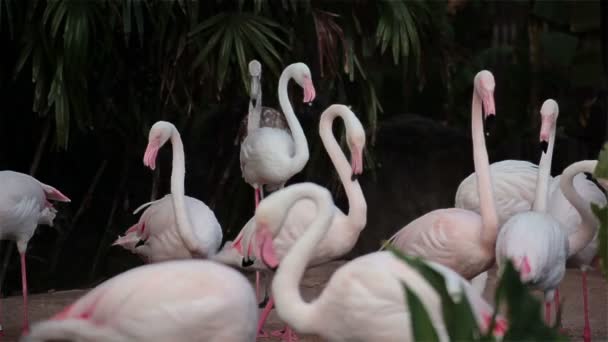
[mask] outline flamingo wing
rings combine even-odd
[[[518,213],[530,210],[534,199],[538,169],[537,165],[526,161],[516,160],[506,160],[491,164],[490,169],[492,177],[495,197],[499,219],[499,224],[501,225],[512,216]],[[475,173],[473,173],[462,181],[457,190],[455,198],[455,207],[474,211],[479,213],[479,198]]]

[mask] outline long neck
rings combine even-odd
[[[352,228],[358,231],[362,230],[366,226],[367,212],[367,206],[364,195],[358,180],[351,180],[352,168],[343,152],[333,134],[332,127],[333,122],[337,116],[341,117],[347,126],[348,122],[351,118],[342,107],[336,107],[335,110],[327,111],[323,114],[320,120],[319,131],[321,139],[330,158],[338,174],[345,191],[349,205],[349,209],[347,218]]]
[[[554,124],[550,134],[549,142],[546,153],[542,153],[541,159],[539,165],[536,187],[535,198],[533,206],[533,211],[545,213],[547,209],[548,191],[550,176],[555,138],[555,126]]]
[[[305,198],[312,199],[317,205],[317,215],[303,235],[295,243],[287,254],[281,261],[279,268],[276,273],[272,285],[272,291],[275,301],[276,310],[282,319],[290,324],[296,330],[302,333],[314,333],[316,325],[315,321],[318,310],[315,301],[308,303],[304,301],[300,293],[299,284],[309,261],[313,255],[315,248],[321,241],[328,231],[333,217],[334,207],[330,198],[325,200],[311,192],[311,196],[305,196],[301,194],[291,197],[286,205],[290,208],[298,200]]]
[[[249,108],[247,126],[247,130],[248,134],[254,130],[260,127],[260,123],[262,107],[262,91],[261,84],[260,80],[256,78],[251,82],[253,83],[255,82],[255,86],[258,90],[255,96],[255,105],[253,105],[253,98],[250,98],[249,104]],[[254,84],[252,84],[251,86],[252,90],[254,88]]]
[[[597,226],[596,220],[590,210],[590,203],[582,198],[578,193],[574,187],[573,181],[575,176],[582,172],[593,172],[597,164],[596,160],[585,160],[572,164],[564,170],[560,178],[560,187],[562,192],[566,198],[578,212],[582,220],[576,231],[568,236],[569,248],[569,256],[574,255],[587,246],[594,236],[596,232]]]
[[[183,144],[178,131],[174,129],[171,136],[172,149],[173,153],[171,180],[171,189],[173,205],[178,230],[188,250],[193,253],[199,250],[197,244],[197,240],[194,236],[192,227],[186,207],[185,200],[184,182],[185,180],[185,160]]]
[[[292,171],[296,173],[303,169],[309,158],[309,148],[302,128],[294,112],[288,97],[288,81],[292,78],[291,71],[292,69],[288,67],[281,75],[279,80],[278,89],[279,101],[280,105],[292,134],[294,141],[295,153],[292,159]]]
[[[472,131],[473,149],[474,165],[480,202],[480,210],[483,227],[481,234],[482,243],[487,248],[493,251],[497,235],[498,223],[496,210],[495,206],[488,159],[483,132],[482,105],[481,100],[474,90],[472,105]]]

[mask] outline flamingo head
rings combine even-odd
[[[249,64],[249,72],[251,77],[250,92],[250,97],[254,103],[253,102],[254,107],[256,104],[256,100],[261,90],[261,64],[256,60],[252,60]]]
[[[176,129],[174,125],[168,122],[164,121],[159,121],[154,124],[150,130],[149,134],[148,143],[143,159],[144,165],[154,170],[157,156],[159,150],[170,138],[175,131],[176,133]]]
[[[558,105],[556,101],[552,99],[547,99],[543,104],[540,110],[541,118],[541,123],[540,140],[541,148],[545,154],[546,153],[549,141],[550,136],[554,128],[559,113],[559,109]]]
[[[494,98],[495,82],[493,74],[489,71],[483,70],[478,72],[474,79],[474,86],[478,96],[481,98],[484,112],[484,117],[485,119],[496,114]]]
[[[365,146],[366,140],[366,136],[365,131],[362,126],[359,120],[358,120],[355,115],[355,119],[346,121],[346,132],[348,144],[351,155],[352,180],[354,181],[358,175],[362,174],[363,170],[363,151]]]
[[[302,63],[296,63],[291,65],[295,70],[293,78],[299,86],[303,88],[304,92],[303,102],[305,103],[312,104],[312,101],[315,99],[316,95],[315,89],[313,84],[310,70],[306,64]]]

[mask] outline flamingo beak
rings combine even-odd
[[[543,116],[542,118],[540,136],[540,145],[543,152],[544,153],[548,152],[547,151],[548,145],[553,124],[553,121],[551,116]]]
[[[362,149],[358,147],[354,147],[351,153],[351,164],[352,172],[351,181],[355,181],[359,175],[363,172],[363,162]]]
[[[311,79],[305,76],[304,81],[304,97],[303,102],[312,105],[312,101],[315,99],[316,95],[315,89],[313,83]]]
[[[274,246],[273,241],[273,237],[267,225],[260,225],[256,231],[256,235],[257,253],[262,261],[267,267],[273,271],[277,269],[279,262]]]
[[[144,165],[148,167],[152,170],[155,170],[156,160],[157,156],[160,146],[160,144],[158,140],[155,139],[150,141],[149,142],[145,152],[143,160]]]
[[[526,282],[531,279],[530,278],[532,269],[529,260],[527,256],[523,256],[525,257],[517,258],[513,259],[513,263],[516,269],[519,271],[522,282]]]

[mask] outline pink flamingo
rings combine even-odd
[[[246,182],[255,189],[255,199],[256,207],[259,202],[261,188],[266,185],[273,190],[283,187],[286,181],[303,169],[307,162],[309,157],[308,145],[303,131],[294,112],[288,97],[288,86],[289,80],[294,79],[298,85],[304,89],[304,102],[312,102],[316,96],[309,68],[303,63],[295,63],[286,67],[280,77],[278,87],[279,102],[284,114],[291,134],[287,130],[277,127],[265,127],[260,125],[259,110],[250,110],[251,114],[257,114],[257,120],[249,118],[247,135],[241,145],[240,156],[241,171]],[[259,87],[259,96],[261,101],[261,87]]]
[[[53,226],[53,221],[56,215],[57,211],[49,201],[70,202],[69,198],[53,187],[42,183],[27,174],[11,171],[0,171],[0,183],[3,189],[0,193],[0,239],[16,240],[18,250],[20,254],[22,289],[24,307],[23,320],[23,331],[27,331],[29,326],[27,303],[28,290],[27,286],[26,253],[28,243],[39,224]],[[0,333],[3,330],[0,325]]]
[[[255,295],[249,281],[235,270],[214,262],[203,260],[175,260],[135,268],[109,279],[92,290],[49,320],[35,324],[30,331],[22,340],[28,342],[59,340],[88,341],[172,341],[249,342],[255,340],[256,329],[255,322],[258,316]]]
[[[273,268],[277,263],[274,238],[286,227],[282,224],[291,209],[301,201],[312,202],[316,205],[316,215],[305,231],[282,259],[271,285],[279,317],[301,333],[317,334],[329,341],[413,341],[411,316],[404,293],[403,285],[413,292],[424,305],[441,342],[449,340],[442,314],[441,299],[432,286],[413,268],[389,252],[377,252],[356,258],[336,270],[320,296],[311,302],[305,302],[300,293],[299,284],[305,270],[316,255],[318,245],[323,244],[330,231],[336,210],[328,190],[312,183],[299,183],[270,195],[260,203],[255,214],[256,225],[254,254]],[[493,313],[492,308],[468,282],[453,271],[439,264],[428,264],[444,277],[448,291],[457,301],[463,294],[470,302],[481,330],[488,330],[488,319]],[[501,317],[494,333],[498,336],[504,334],[507,322]]]
[[[507,160],[494,163],[490,166],[493,178],[500,226],[511,217],[519,213],[531,210],[535,199],[536,183],[539,170],[537,165],[526,161],[516,160]],[[553,177],[547,175],[549,186],[547,212],[561,223],[560,227],[564,229],[567,235],[572,234],[580,223],[582,219],[575,207],[566,199],[560,187],[560,176]],[[588,309],[587,272],[598,252],[598,237],[596,233],[591,242],[580,251],[569,258],[565,266],[580,269],[582,276],[582,284],[585,324],[583,336],[586,341],[590,339],[590,327],[588,317]],[[592,181],[581,173],[575,176],[573,183],[576,190],[587,203],[587,208],[591,202],[601,206],[606,205],[607,201],[603,191]],[[476,185],[475,177],[472,173],[460,184],[456,196],[456,207],[463,208],[479,212],[479,199],[474,190]],[[551,135],[550,139],[555,140],[555,125],[553,121],[557,119],[558,113],[558,104],[550,101],[542,105],[545,113],[541,110],[542,122],[547,134]],[[543,149],[552,148],[554,142],[543,142]],[[593,228],[597,233],[600,224],[596,219]],[[559,302],[559,288],[555,292],[556,301]],[[485,282],[479,286],[482,291],[485,286]]]
[[[127,249],[141,256],[149,262],[158,262],[167,260],[200,257],[208,257],[216,253],[220,246],[222,239],[222,232],[221,227],[212,210],[200,200],[184,195],[185,161],[183,146],[179,133],[173,124],[165,121],[158,121],[151,127],[149,135],[149,142],[144,157],[144,164],[151,169],[155,169],[156,157],[159,150],[167,141],[171,141],[173,148],[173,167],[171,177],[171,193],[158,200],[144,204],[135,210],[135,214],[144,207],[148,207],[142,214],[138,223],[127,230],[125,236],[120,237],[113,243]]]
[[[359,183],[356,177],[363,172],[363,161],[362,154],[365,144],[365,130],[356,116],[346,105],[332,105],[322,113],[319,126],[319,133],[326,149],[344,187],[349,205],[349,210],[347,216],[337,207],[328,235],[316,248],[314,257],[310,264],[317,265],[333,260],[349,252],[353,247],[366,224],[367,214],[367,205]],[[314,220],[316,213],[315,204],[311,201],[300,201],[292,209],[287,216],[280,234],[273,238],[273,244],[276,249],[277,263],[288,251],[298,238],[305,232],[308,224]],[[251,241],[256,228],[253,217],[241,231],[233,244],[219,252],[216,257],[221,258],[230,255],[238,258],[233,262],[245,266],[258,267],[257,260],[251,260],[247,254],[252,250],[243,251],[243,246],[251,246]],[[346,138],[351,154],[352,166],[348,161],[333,135],[332,126],[335,117],[341,117],[345,123],[346,131]],[[269,313],[273,306],[272,297],[264,309],[258,325],[262,336],[266,336],[261,330]],[[284,334],[278,333],[287,339],[295,338],[290,328],[286,327]],[[272,334],[277,335],[277,331]]]
[[[419,256],[446,266],[454,270],[466,279],[470,279],[491,267],[494,262],[494,247],[497,233],[498,223],[495,205],[483,130],[482,111],[484,106],[486,119],[495,114],[495,108],[493,94],[495,86],[493,75],[488,71],[479,71],[474,80],[474,90],[472,104],[472,131],[474,164],[479,185],[478,189],[481,208],[481,215],[473,211],[456,208],[434,210],[415,220],[398,231],[390,240],[398,249],[407,254]]]

